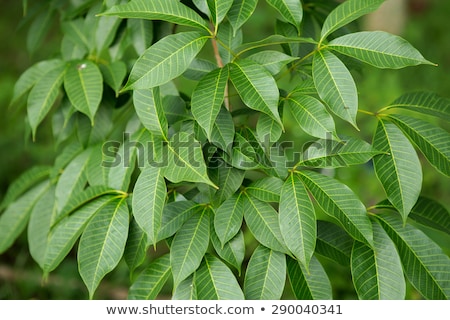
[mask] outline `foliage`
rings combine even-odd
[[[361,299],[405,299],[406,279],[426,299],[446,299],[450,297],[450,259],[438,244],[423,231],[425,227],[449,234],[450,216],[446,209],[434,200],[421,196],[422,164],[417,151],[441,174],[450,176],[449,132],[424,119],[424,115],[449,120],[450,100],[425,92],[407,93],[374,113],[361,109],[351,67],[363,63],[379,68],[397,69],[420,64],[432,65],[405,39],[383,32],[350,32],[347,26],[362,16],[377,9],[384,0],[348,0],[341,4],[318,0],[266,1],[280,17],[274,22],[275,32],[257,41],[246,41],[242,31],[258,5],[258,0],[208,0],[186,1],[170,0],[94,1],[86,0],[75,3],[68,1],[50,1],[27,8],[34,20],[27,49],[36,50],[55,16],[59,15],[63,34],[59,56],[32,65],[16,82],[12,105],[27,105],[27,117],[33,140],[42,121],[50,116],[58,155],[52,167],[42,166],[29,169],[11,185],[1,205],[0,228],[0,252],[6,251],[27,228],[30,254],[46,276],[59,266],[76,244],[79,272],[92,299],[102,279],[123,260],[128,264],[131,282],[129,299],[153,299],[169,284],[174,299],[280,299],[288,289],[299,299],[332,299],[333,280],[322,265],[327,258],[350,269],[356,292]],[[332,169],[363,165],[373,162],[373,181],[360,181],[361,190],[368,183],[380,183],[387,196],[374,206],[365,205],[354,190],[328,173]],[[371,144],[359,137],[358,114],[377,119]],[[312,142],[303,146],[287,139],[290,131],[299,131]],[[340,127],[353,127],[351,137],[340,134]],[[146,257],[152,246],[156,253],[149,263]]]

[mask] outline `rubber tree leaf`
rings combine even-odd
[[[211,234],[211,241],[216,252],[223,260],[232,266],[236,268],[240,275],[241,267],[245,257],[245,241],[243,232],[240,229],[237,234],[229,241],[222,245],[222,244],[214,231]]]
[[[211,179],[219,188],[218,190],[213,189],[214,193],[212,195],[211,203],[215,206],[219,206],[226,200],[230,198],[241,186],[244,179],[245,173],[244,171],[228,166],[225,162],[221,161],[216,168],[211,168],[211,162],[209,163],[210,167],[208,171],[209,175]]]
[[[292,173],[284,183],[281,192],[279,210],[279,219],[280,229],[287,247],[298,260],[309,270],[309,263],[314,252],[315,248],[317,231],[316,228],[316,217],[313,205],[305,188],[301,179],[297,174]]]
[[[275,45],[292,44],[306,43],[317,44],[313,39],[307,38],[296,37],[295,34],[287,36],[275,34],[259,40],[252,42],[248,42],[241,45],[235,49],[236,56],[240,56],[244,53],[251,50]],[[296,55],[294,53],[290,53],[291,57]],[[292,26],[288,24],[290,28]],[[296,29],[292,27],[294,30]]]
[[[217,146],[228,153],[232,153],[231,152],[233,146],[233,142],[235,134],[235,128],[233,120],[231,114],[225,107],[221,107],[217,116],[216,120],[213,125],[211,133],[211,138],[210,142]]]
[[[246,188],[246,192],[253,197],[259,200],[266,202],[273,202],[278,203],[280,200],[280,196],[283,184],[282,180],[276,177],[270,176],[272,177],[267,177],[260,179],[253,182]]]
[[[280,124],[268,115],[263,113],[259,115],[258,121],[256,127],[256,131],[260,142],[264,143],[265,146],[271,146],[275,142],[277,142],[283,133],[283,129]]]
[[[194,117],[199,124],[205,131],[209,140],[211,140],[211,134],[218,115],[224,100],[225,94],[225,90],[228,80],[228,67],[216,69],[209,73],[201,79],[192,93],[191,104],[191,110]]]
[[[214,217],[214,229],[222,245],[222,246],[236,235],[240,229],[242,225],[244,210],[243,204],[241,199],[242,195],[241,194],[237,194],[224,201],[221,205],[216,211]]]
[[[364,62],[379,68],[385,68],[396,69],[423,64],[433,64],[424,58],[420,52],[412,46],[409,42],[398,36],[382,31],[365,31],[348,34],[331,41],[327,46],[333,50]]]
[[[194,11],[177,0],[156,0],[152,1],[140,0],[134,0],[128,3],[116,5],[101,14],[102,15],[113,15],[122,18],[128,18],[152,20],[161,20],[176,24],[189,26],[209,31],[208,27],[204,20]]]
[[[301,30],[300,25],[302,21],[303,17],[303,9],[302,4],[300,0],[266,0],[268,4],[277,10],[282,16],[285,20],[295,26],[297,30],[300,36]]]
[[[206,208],[202,210],[199,210],[187,220],[176,234],[171,245],[170,258],[174,283],[174,287],[176,288],[180,282],[187,278],[190,275],[199,267],[206,252],[209,243],[210,231],[209,210]]]
[[[380,119],[373,139],[373,146],[378,150],[385,152],[385,154],[374,157],[374,164],[375,172],[383,187],[389,200],[399,212],[405,222],[409,213],[416,202],[420,194],[422,182],[422,174],[421,165],[416,152],[410,142],[396,125],[384,121]]]
[[[315,53],[313,59],[313,79],[319,95],[322,100],[330,107],[331,111],[341,118],[347,121],[357,128],[356,121],[356,116],[358,108],[358,98],[356,86],[351,74],[342,61],[329,51],[323,50]]]
[[[167,119],[164,112],[164,109],[159,87],[148,88],[150,89],[133,90],[133,101],[137,115],[144,126],[147,129],[153,134],[162,136],[164,140],[168,140],[168,124]]]
[[[130,36],[132,40],[132,44],[138,55],[142,55],[147,48],[151,46],[153,39],[153,32],[154,30],[152,21],[145,20],[141,19],[127,19],[127,27],[130,32]]]
[[[194,281],[197,292],[197,299],[202,300],[243,300],[244,296],[240,287],[235,277],[229,268],[217,258],[209,254],[206,254],[198,270],[195,274]]]
[[[132,219],[129,226],[128,237],[124,253],[124,259],[130,271],[130,278],[132,279],[134,275],[135,270],[144,262],[147,256],[147,252],[149,245],[147,241],[147,236],[145,232],[140,228],[135,219]]]
[[[330,177],[311,171],[301,171],[300,176],[303,182],[316,200],[318,204],[326,214],[336,219],[347,232],[355,239],[372,246],[373,242],[372,226],[366,212],[366,209],[364,205],[350,188],[344,184]]]
[[[449,299],[450,295],[450,272],[447,267],[450,265],[450,258],[444,254],[441,248],[421,231],[408,224],[404,226],[401,220],[398,216],[390,214],[380,214],[376,216],[387,233],[395,244],[403,266],[404,272],[410,282],[426,299],[435,300],[442,300]]]
[[[149,244],[156,245],[158,234],[161,227],[162,218],[164,205],[165,205],[167,190],[162,170],[159,168],[148,166],[143,169],[138,178],[134,187],[132,200],[133,214],[138,224],[146,233]]]
[[[102,98],[103,86],[103,77],[97,65],[91,61],[83,60],[68,66],[64,79],[64,87],[69,99],[74,107],[81,112],[87,115],[91,119],[91,123],[94,124],[94,118]]]
[[[231,64],[230,69],[230,77],[233,84],[245,105],[246,105],[250,108],[267,114],[280,124],[283,127],[278,110],[279,93],[278,88],[274,79],[264,67],[250,60],[244,59]]]
[[[284,53],[278,51],[270,50],[264,50],[251,55],[246,58],[258,63],[263,66],[274,76],[281,72],[281,71],[285,65],[298,59],[298,58],[290,56]]]
[[[217,65],[212,62],[211,61],[199,58],[194,58],[188,68],[183,74],[183,76],[187,78],[187,79],[199,81],[200,80],[210,72],[217,68]]]
[[[408,137],[418,148],[427,159],[433,167],[443,174],[450,176],[450,144],[448,143],[450,140],[450,134],[441,128],[423,120],[404,115],[390,115],[389,119],[395,123]]]
[[[314,97],[300,94],[293,94],[286,100],[286,104],[295,121],[305,132],[315,137],[326,139],[331,137],[329,135],[336,136],[335,123],[332,116],[328,112],[322,103]]]
[[[128,234],[129,218],[128,206],[125,198],[118,198],[106,205],[97,212],[89,222],[81,237],[78,250],[78,260],[79,272],[89,292],[90,299],[92,299],[95,292],[100,282],[104,276],[116,267],[123,255],[124,250]]]
[[[374,247],[373,249],[362,243],[357,241],[354,242],[351,259],[351,269],[353,282],[359,299],[364,300],[400,300],[405,299],[406,287],[401,261],[396,249],[395,245],[380,225],[376,222],[372,223],[374,235]]]
[[[101,64],[100,67],[104,81],[114,90],[117,96],[120,89],[126,76],[127,70],[126,64],[122,61],[115,61],[108,64]]]
[[[257,6],[258,0],[244,0],[240,1],[238,0],[234,0],[234,1],[227,15],[229,21],[232,26],[234,31],[234,36],[241,27],[252,15]]]
[[[244,292],[246,300],[279,300],[283,292],[286,279],[286,258],[284,254],[276,251],[271,250],[261,245],[259,245],[252,254],[247,267],[244,280]]]
[[[415,221],[421,224],[441,231],[445,233],[450,234],[450,214],[444,206],[436,201],[425,197],[419,197],[415,205],[412,209],[409,217]]]
[[[385,1],[383,0],[347,0],[335,8],[327,17],[322,27],[321,34],[321,42],[329,35],[336,30],[346,25],[362,16],[374,11]]]
[[[309,272],[307,272],[304,266],[296,260],[288,256],[287,257],[287,268],[289,280],[291,284],[292,290],[297,300],[332,300],[332,289],[330,281],[323,267],[315,256],[312,257],[309,268]]]
[[[194,214],[198,204],[192,201],[177,201],[175,202],[167,203],[163,210],[161,228],[158,237],[158,241],[164,239],[168,238],[175,234],[190,217]]]
[[[233,3],[233,0],[207,0],[207,4],[210,12],[211,14],[212,21],[216,28],[223,20],[225,18]]]
[[[172,300],[196,300],[197,298],[197,290],[196,286],[194,282],[194,273],[180,283],[173,291]]]
[[[162,85],[177,77],[187,70],[192,61],[204,46],[209,37],[202,32],[193,31],[179,33],[166,36],[150,47],[138,58],[131,71],[128,81],[122,91],[133,89],[146,89]]]
[[[78,19],[71,20],[62,23],[61,28],[65,36],[72,42],[75,47],[79,47],[83,49],[83,51],[91,51],[94,47],[93,39],[94,33],[92,33],[92,29],[86,27],[87,25],[82,17]]]
[[[333,223],[325,221],[317,221],[317,239],[315,251],[318,254],[344,266],[350,266],[350,261],[351,253],[354,241],[345,230]]]
[[[43,41],[47,35],[52,25],[55,15],[55,11],[51,5],[47,8],[43,8],[34,18],[28,30],[26,41],[27,49],[30,54],[35,53],[37,49],[41,46]]]
[[[219,54],[221,58],[223,64],[225,65],[231,62],[235,57],[235,53],[234,53],[239,46],[242,45],[243,39],[243,33],[240,28],[234,35],[234,31],[229,21],[224,21],[219,25],[216,37]]]
[[[145,270],[141,273],[133,284],[130,288],[128,295],[128,299],[133,300],[152,300],[156,299],[158,295],[167,281],[170,277],[171,273],[170,260],[170,254],[166,254],[151,262]]]

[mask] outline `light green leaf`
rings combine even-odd
[[[254,252],[251,257],[248,264],[244,280],[244,290],[245,298],[249,300],[279,300],[283,292],[286,278],[286,259],[284,254],[276,251],[271,250],[261,245],[259,245]]]
[[[240,229],[237,234],[231,240],[224,244],[221,243],[215,232],[211,232],[211,241],[216,252],[224,261],[228,263],[232,266],[236,268],[240,275],[241,267],[245,257],[245,241],[243,232]]]
[[[273,77],[260,65],[250,60],[243,59],[232,64],[230,68],[230,77],[233,84],[240,96],[243,102],[250,108],[268,114],[282,126],[283,126],[278,111],[278,105],[279,93],[277,85]]]
[[[243,41],[243,33],[241,29],[240,29],[235,33],[229,21],[223,21],[219,26],[216,38],[217,38],[217,43],[219,54],[222,60],[222,64],[226,65],[232,61],[236,57],[235,52],[237,47],[241,45]]]
[[[192,61],[205,44],[208,38],[203,32],[185,32],[169,35],[160,40],[145,51],[135,63],[131,71],[128,81],[122,91],[133,89],[145,89],[155,87],[166,83],[182,74],[188,68]]]
[[[225,97],[225,90],[228,80],[228,67],[216,69],[205,76],[199,82],[192,94],[191,103],[191,110],[194,117],[199,124],[205,131],[209,140],[211,140],[211,135],[213,127]]]
[[[130,223],[127,242],[125,248],[124,255],[124,259],[130,271],[130,278],[133,278],[135,270],[144,262],[147,256],[147,250],[149,246],[147,242],[147,236],[145,232],[140,228],[135,219],[132,219]]]
[[[214,217],[214,229],[217,235],[220,240],[222,246],[227,242],[233,238],[241,228],[243,219],[244,211],[243,202],[239,199],[243,196],[240,194],[235,195],[223,202],[221,206],[216,210]]]
[[[270,50],[264,50],[251,55],[246,58],[253,61],[254,61],[263,66],[273,75],[276,75],[281,72],[282,69],[285,65],[298,59],[298,58],[290,56],[278,51]]]
[[[300,176],[304,183],[325,213],[336,219],[347,232],[355,239],[368,244],[372,247],[373,241],[372,227],[366,212],[365,206],[348,186],[330,177],[311,171],[301,171]]]
[[[160,168],[148,166],[149,167],[144,168],[138,178],[134,187],[132,200],[133,214],[138,224],[147,234],[148,243],[151,244],[156,245],[158,233],[161,227],[162,218],[164,205],[165,205],[167,191],[165,181]]]
[[[355,241],[352,251],[351,260],[351,265],[352,277],[359,299],[364,300],[400,300],[405,299],[406,287],[403,271],[400,259],[395,246],[392,241],[383,229],[377,222],[372,223],[374,235],[374,250],[361,242]]]
[[[309,270],[309,263],[314,252],[315,248],[317,232],[316,227],[316,217],[313,205],[305,188],[302,181],[298,175],[292,173],[283,184],[280,197],[279,218],[280,229],[287,247],[300,262]]]
[[[33,21],[28,29],[26,41],[27,49],[29,53],[33,54],[41,46],[51,27],[55,16],[55,10],[50,6],[41,9],[38,15],[33,18]]]
[[[302,4],[300,0],[266,0],[268,4],[274,8],[282,15],[285,20],[295,26],[300,36],[301,31],[300,26],[303,18],[303,11]]]
[[[397,69],[409,66],[413,66],[421,64],[433,64],[425,59],[418,50],[413,47],[409,42],[398,36],[382,31],[366,31],[348,34],[333,40],[326,46],[342,54],[352,57],[379,68],[386,68]]]
[[[207,208],[198,211],[187,220],[176,234],[171,245],[170,256],[173,277],[174,279],[174,287],[176,288],[181,281],[185,279],[199,267],[203,257],[205,254],[209,244],[210,230],[209,212]]]
[[[350,261],[351,253],[354,241],[342,228],[333,223],[325,221],[318,221],[317,226],[317,239],[315,251],[318,254],[344,266],[350,266]]]
[[[398,215],[384,214],[375,215],[396,246],[406,275],[411,284],[427,299],[434,300],[442,300],[450,298],[450,272],[448,268],[450,264],[450,258],[444,254],[439,246],[425,235],[422,231],[407,224],[403,226],[402,222]]]
[[[232,26],[234,31],[235,36],[237,32],[241,27],[252,15],[257,5],[258,0],[234,0],[234,1],[227,15],[230,22]]]
[[[96,49],[99,54],[104,50],[108,48],[112,43],[116,35],[117,30],[119,27],[122,20],[116,17],[100,16],[102,17],[96,17],[95,41]]]
[[[196,300],[197,298],[197,291],[196,286],[194,282],[194,273],[180,283],[173,291],[172,300]]]
[[[299,126],[307,133],[315,137],[325,139],[330,138],[330,135],[336,136],[335,125],[334,121],[332,117],[321,102],[315,98],[310,96],[299,94],[293,94],[286,100],[287,106],[293,117]]]
[[[404,115],[390,115],[389,119],[395,123],[409,138],[417,146],[433,167],[445,175],[450,176],[450,134],[441,128],[423,120]]]
[[[330,52],[324,50],[315,53],[313,59],[313,79],[319,95],[322,100],[330,107],[331,111],[341,118],[347,121],[357,128],[356,121],[356,116],[358,108],[358,98],[356,86],[351,74],[342,61]]]
[[[285,36],[277,34],[271,35],[261,40],[253,42],[245,43],[235,49],[236,53],[237,51],[236,56],[240,56],[244,53],[251,50],[269,46],[277,45],[290,44],[297,44],[304,43],[317,44],[313,39],[307,38],[289,36]],[[295,54],[289,53],[293,56]]]
[[[261,143],[268,147],[270,147],[273,143],[278,141],[281,136],[283,132],[283,129],[280,124],[267,114],[261,113],[259,116],[256,128],[257,135]]]
[[[217,65],[208,60],[198,58],[194,58],[191,63],[187,69],[183,74],[183,76],[187,78],[187,79],[199,81],[200,80],[205,76],[212,71],[217,68]]]
[[[246,192],[253,197],[262,201],[267,202],[273,202],[278,203],[280,200],[280,196],[283,184],[282,180],[276,177],[270,176],[257,180],[253,182],[246,188]]]
[[[130,31],[130,36],[132,40],[132,44],[138,55],[142,55],[147,48],[151,46],[153,39],[153,22],[141,19],[127,19],[127,26]]]
[[[210,142],[217,146],[226,152],[230,154],[233,147],[233,142],[235,134],[235,127],[231,113],[224,107],[221,107],[218,114],[215,122],[214,122],[211,134],[211,140]]]
[[[203,20],[197,13],[177,0],[155,0],[151,1],[141,0],[134,0],[128,3],[117,5],[102,13],[101,15],[113,15],[122,18],[129,18],[153,20],[162,20],[176,24],[185,25],[202,29],[209,31],[207,24]]]
[[[165,115],[161,96],[159,87],[154,87],[149,89],[133,90],[133,102],[138,116],[144,127],[148,129],[151,133],[162,136],[164,140],[167,140],[168,134],[168,124],[167,119]]]
[[[93,50],[93,45],[92,40],[94,35],[91,30],[86,30],[85,20],[81,18],[77,19],[71,20],[62,23],[61,28],[64,34],[75,46],[79,46],[87,50]]]
[[[204,258],[201,265],[195,275],[194,281],[197,292],[197,299],[202,300],[243,300],[244,296],[240,287],[235,277],[229,268],[217,258],[211,255],[207,254]]]
[[[114,90],[117,96],[127,72],[126,64],[122,61],[115,61],[109,64],[101,64],[100,67],[104,81]]]
[[[421,165],[416,152],[411,144],[401,131],[394,124],[386,122],[380,119],[373,139],[373,145],[375,149],[385,152],[387,154],[374,156],[374,164],[375,172],[385,191],[389,200],[400,213],[405,223],[409,213],[416,202],[420,194],[422,183],[422,174]]]
[[[287,268],[289,280],[291,284],[292,290],[297,300],[333,300],[331,283],[323,267],[315,256],[312,257],[309,268],[309,272],[307,272],[304,266],[296,260],[288,256],[287,257]]]
[[[135,281],[130,288],[128,295],[128,299],[133,300],[152,300],[156,299],[162,288],[169,278],[171,274],[170,261],[170,254],[166,254],[151,262],[151,263],[138,277]]]
[[[217,27],[223,20],[227,14],[231,7],[233,3],[233,0],[207,0],[207,4],[210,12],[211,13],[211,17],[213,24]]]
[[[89,292],[90,299],[92,299],[95,292],[100,282],[104,276],[116,267],[123,255],[128,233],[129,219],[128,205],[125,198],[118,198],[106,205],[97,212],[89,222],[81,237],[78,250],[78,260],[79,272]]]
[[[323,25],[321,33],[321,42],[329,35],[336,30],[359,18],[360,17],[376,10],[385,0],[347,0],[334,9],[327,17]]]
[[[158,241],[164,239],[168,238],[175,234],[188,219],[194,214],[196,209],[198,205],[192,201],[177,201],[166,204],[163,210],[161,228],[158,237]]]

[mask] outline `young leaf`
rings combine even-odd
[[[257,180],[253,182],[246,188],[246,192],[253,197],[259,200],[266,202],[273,202],[278,203],[280,200],[280,196],[283,184],[283,182],[280,178],[270,176]]]
[[[358,98],[356,86],[350,73],[342,61],[330,52],[323,50],[315,53],[313,60],[313,79],[319,95],[322,100],[330,107],[331,111],[341,118],[347,121],[357,128],[356,121],[356,116],[358,108]]]
[[[347,232],[335,224],[330,222],[324,221],[318,221],[317,226],[317,240],[316,245],[315,252],[320,255],[328,258],[334,262],[336,262],[344,266],[350,266],[350,261],[351,253],[354,241]]]
[[[227,14],[231,7],[233,3],[233,0],[207,0],[207,4],[210,12],[213,24],[217,27],[223,20]]]
[[[300,262],[309,270],[309,263],[314,252],[316,241],[316,217],[314,209],[308,194],[299,176],[292,173],[284,183],[281,191],[279,211],[279,219],[280,229],[287,247]]]
[[[155,260],[143,271],[132,285],[129,290],[128,299],[133,300],[151,300],[156,299],[158,295],[162,288],[169,278],[171,274],[170,261],[170,254],[165,254]]]
[[[286,258],[284,254],[276,251],[271,250],[261,245],[259,245],[254,252],[251,257],[248,264],[244,280],[244,292],[246,300],[279,300],[283,292],[286,278]]]
[[[257,6],[258,0],[245,0],[237,1],[239,0],[234,0],[233,4],[229,10],[227,15],[230,22],[232,26],[234,31],[235,36],[237,32],[241,27],[252,15]]]
[[[409,213],[416,202],[420,193],[422,184],[422,174],[421,165],[416,152],[411,144],[401,131],[394,124],[386,122],[380,119],[373,139],[373,145],[375,149],[385,152],[385,155],[379,155],[374,157],[374,164],[375,172],[383,187],[389,200],[400,213],[405,223]]]
[[[214,218],[214,229],[222,245],[222,246],[227,242],[233,238],[241,228],[244,212],[243,204],[241,199],[242,195],[238,194],[233,196],[225,201],[216,211]]]
[[[383,229],[377,222],[372,223],[374,235],[374,250],[361,242],[355,241],[352,251],[351,260],[351,267],[353,282],[359,298],[362,300],[401,300],[405,298],[406,290],[406,286],[400,259],[395,246],[392,241]]]
[[[321,174],[310,171],[301,171],[300,176],[304,183],[325,213],[338,220],[343,228],[356,240],[363,242],[372,246],[373,242],[372,226],[366,212],[365,206],[358,198],[349,187],[334,179]]]
[[[254,61],[263,66],[274,76],[281,72],[282,69],[285,65],[298,59],[298,58],[290,56],[278,51],[270,50],[266,50],[264,51],[260,51],[247,57],[247,59]]]
[[[195,212],[195,210],[198,205],[191,201],[177,201],[166,204],[163,210],[161,228],[158,235],[158,241],[164,239],[168,238],[175,234],[181,227]]]
[[[147,255],[147,250],[149,246],[146,233],[140,228],[135,219],[132,219],[129,226],[128,237],[124,253],[124,259],[130,271],[130,278],[132,278],[136,269],[144,262]]]
[[[450,298],[450,271],[447,269],[450,264],[450,258],[442,252],[441,248],[421,231],[407,224],[404,226],[401,220],[398,216],[390,214],[380,214],[376,216],[379,221],[396,246],[406,275],[411,284],[427,299],[434,300],[444,300]]]
[[[133,90],[133,102],[138,116],[144,127],[152,133],[158,135],[162,136],[164,140],[167,140],[168,134],[168,125],[166,117],[164,111],[159,87],[153,87],[153,88],[137,90]]]
[[[192,61],[205,44],[208,38],[203,32],[185,32],[169,35],[160,40],[145,51],[135,63],[131,71],[128,81],[122,91],[133,89],[145,89],[155,87],[166,83],[182,74],[189,66]]]
[[[283,17],[287,21],[297,28],[299,36],[301,32],[300,25],[302,21],[303,17],[303,11],[302,4],[300,0],[266,0],[268,4],[277,10]]]
[[[425,59],[418,50],[413,47],[409,42],[398,36],[381,31],[367,31],[348,34],[331,41],[327,46],[333,50],[364,62],[379,68],[386,68],[397,69],[409,66],[413,66],[421,64],[433,64]]]
[[[78,252],[78,258],[79,272],[89,292],[90,299],[92,299],[95,292],[102,278],[116,267],[122,257],[128,233],[129,217],[128,207],[125,198],[118,198],[104,206],[102,209],[95,214],[88,224],[80,240]]]
[[[237,234],[231,240],[224,244],[222,244],[214,231],[211,232],[211,241],[216,252],[224,261],[228,263],[232,266],[236,268],[240,275],[241,267],[245,257],[245,241],[243,232],[240,229]]]

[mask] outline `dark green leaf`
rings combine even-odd
[[[198,205],[191,201],[177,201],[166,204],[163,210],[161,228],[159,232],[158,239],[159,240],[165,239],[170,237],[176,233],[181,227],[194,213],[195,209]]]
[[[245,241],[243,232],[240,229],[237,234],[231,240],[224,244],[221,243],[215,232],[211,232],[211,241],[217,254],[225,261],[234,267],[240,274],[242,264],[245,257]]]
[[[275,177],[266,177],[261,179],[260,179],[253,182],[246,188],[246,192],[250,195],[262,201],[269,202],[274,202],[279,203],[280,199],[281,190],[284,182],[280,179]]]
[[[214,228],[217,235],[221,242],[222,246],[231,239],[235,236],[242,226],[242,222],[244,213],[243,201],[239,199],[243,196],[239,194],[233,196],[225,201],[216,211],[214,218]]]
[[[146,257],[147,251],[149,245],[147,242],[147,236],[145,232],[140,228],[135,219],[132,219],[130,223],[127,242],[125,248],[124,255],[124,259],[127,264],[130,271],[130,278],[132,278],[134,272],[144,261]]]
[[[317,234],[316,253],[327,258],[344,266],[350,266],[350,261],[351,253],[354,241],[347,232],[335,224],[330,222],[324,221],[318,221],[317,228]]]

